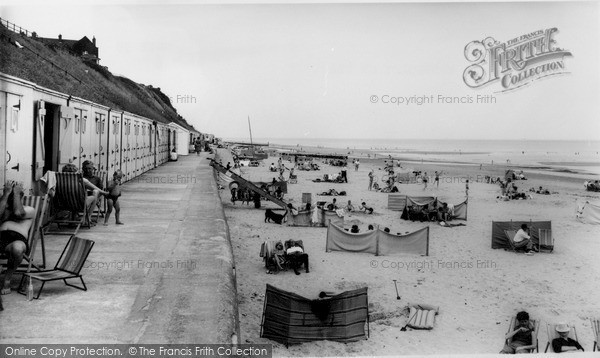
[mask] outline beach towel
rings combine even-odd
[[[43,183],[42,188],[42,192],[46,194],[48,194],[49,197],[53,197],[55,193],[57,180],[56,179],[56,173],[53,171],[47,171],[44,176],[39,179]]]

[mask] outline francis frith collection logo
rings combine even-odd
[[[500,87],[499,92],[509,91],[522,87],[542,78],[568,73],[566,69],[564,58],[573,55],[569,52],[557,46],[554,36],[558,31],[557,27],[535,31],[519,36],[505,42],[500,42],[491,37],[486,38],[481,41],[473,41],[467,44],[464,51],[465,58],[471,63],[465,70],[463,74],[463,80],[468,87],[476,88],[497,83]]]

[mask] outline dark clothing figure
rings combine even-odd
[[[579,350],[583,351],[583,347],[575,340],[571,338],[567,337],[566,339],[561,337],[552,340],[552,345],[555,353],[561,353],[562,351],[562,347],[575,347]]]
[[[295,253],[287,256],[295,273],[298,275],[300,274],[298,270],[302,265],[303,264],[304,264],[306,273],[309,273],[309,258],[308,254],[304,253]]]

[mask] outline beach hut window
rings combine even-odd
[[[75,133],[79,133],[80,124],[81,120],[80,116],[76,115],[75,116],[75,120],[74,131]],[[67,128],[68,124],[68,120],[69,119],[65,118],[65,129]]]
[[[20,108],[16,106],[13,106],[12,108],[11,119],[11,130],[12,132],[16,132],[18,131],[19,111]]]
[[[101,122],[101,134],[104,134],[105,132],[105,119],[102,119]]]
[[[81,132],[82,134],[86,132],[87,120],[87,115],[85,116],[83,116],[81,123]]]

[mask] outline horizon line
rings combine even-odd
[[[461,141],[463,140],[472,141],[535,141],[539,142],[546,141],[570,141],[585,142],[587,141],[600,142],[600,138],[592,139],[543,139],[523,138],[501,139],[479,138],[478,139],[472,138],[387,138],[383,137],[377,138],[365,138],[353,137],[355,138],[347,137],[343,138],[339,137],[313,137],[309,138],[303,137],[257,137],[253,139],[271,139],[276,140],[307,139],[316,140],[314,139],[325,140],[427,140],[450,141]],[[220,137],[225,138],[239,140],[250,140],[246,137]]]

